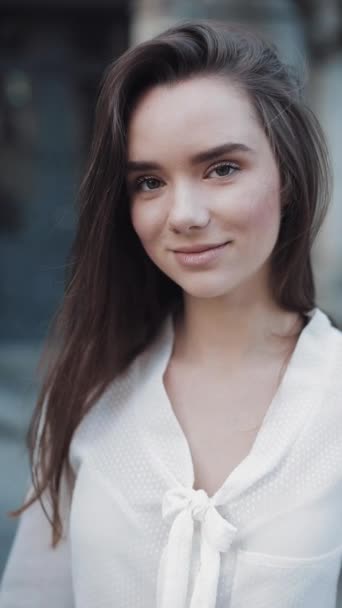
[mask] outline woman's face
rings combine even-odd
[[[280,179],[278,169],[267,138],[259,125],[253,108],[247,97],[226,79],[210,76],[195,78],[173,85],[159,85],[149,91],[139,100],[128,125],[128,159],[127,178],[133,226],[147,254],[159,269],[181,287],[187,295],[205,298],[223,296],[247,288],[249,295],[256,297],[256,287],[268,290],[269,259],[277,240],[280,224]],[[201,253],[180,253],[195,248],[208,249]]]

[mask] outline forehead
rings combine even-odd
[[[131,116],[128,126],[128,157],[133,158],[144,158],[164,154],[170,155],[173,151],[190,153],[199,148],[203,149],[212,143],[222,143],[222,141],[237,141],[255,147],[264,135],[258,123],[253,106],[245,93],[225,77],[208,76],[195,78],[174,84],[159,85],[146,92],[138,102]]]

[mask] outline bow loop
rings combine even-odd
[[[184,488],[180,487],[176,487],[169,490],[165,493],[163,498],[162,505],[162,513],[163,519],[170,520],[168,519],[173,519],[176,515],[187,507],[191,500],[191,490]]]

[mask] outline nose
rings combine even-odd
[[[183,184],[174,189],[170,206],[168,220],[170,229],[175,232],[179,233],[186,232],[192,229],[201,229],[206,227],[210,221],[210,212],[206,201],[204,201],[199,190],[188,185]]]

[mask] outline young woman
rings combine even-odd
[[[16,534],[3,579],[0,607],[127,608],[335,608],[342,605],[338,589],[342,555],[342,334],[316,304],[311,259],[312,245],[327,212],[329,197],[329,163],[323,135],[316,119],[303,100],[301,80],[278,58],[277,50],[249,31],[211,22],[183,23],[128,51],[107,71],[99,98],[90,164],[81,189],[79,222],[64,301],[51,340],[55,350],[28,433],[33,479]]]

